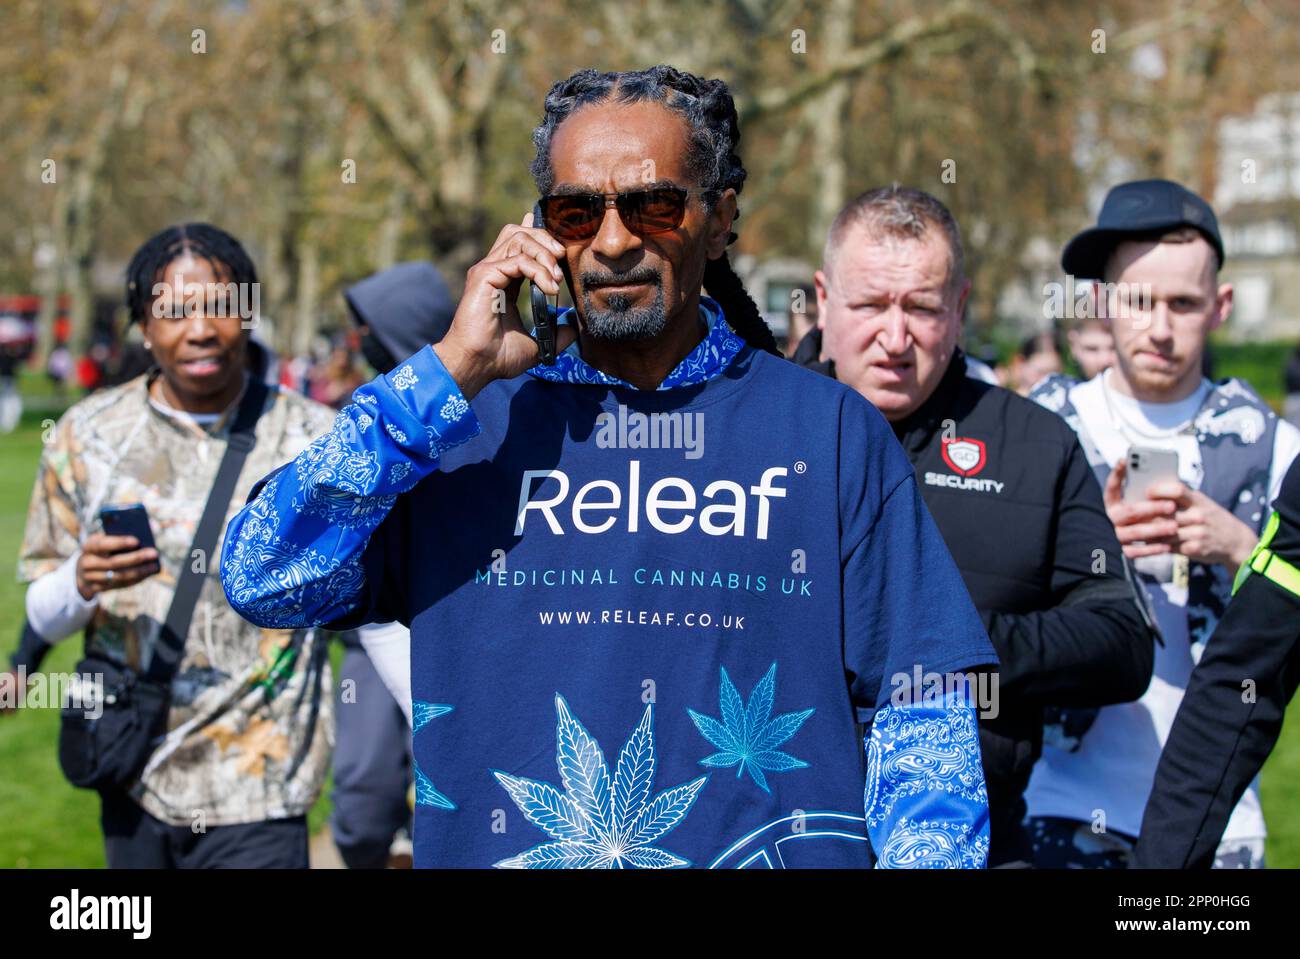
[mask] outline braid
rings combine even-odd
[[[169,227],[150,238],[135,253],[126,271],[126,301],[130,319],[134,321],[144,321],[154,300],[153,289],[170,263],[187,252],[208,261],[215,275],[240,284],[254,284],[258,281],[255,267],[239,241],[221,229],[206,223],[188,223]]]
[[[766,351],[778,356],[783,356],[772,332],[739,277],[734,271],[725,252],[718,259],[707,261],[704,276],[704,286],[710,296],[718,302],[730,327],[753,348]]]
[[[560,122],[585,105],[604,102],[612,97],[621,103],[658,102],[682,116],[688,123],[687,169],[700,185],[704,203],[710,213],[726,189],[741,193],[747,174],[737,150],[740,137],[737,110],[726,83],[719,79],[710,80],[663,64],[645,70],[616,73],[584,69],[553,85],[545,98],[543,119],[532,135],[537,150],[531,169],[540,194],[546,195],[555,187],[550,155],[552,138]],[[728,322],[752,347],[781,355],[772,333],[725,256],[706,264],[704,286],[722,307]],[[729,235],[728,244],[738,239],[734,232]]]

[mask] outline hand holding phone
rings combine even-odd
[[[1103,492],[1104,506],[1126,556],[1133,559],[1173,552],[1173,543],[1177,536],[1176,503],[1167,499],[1149,499],[1148,493],[1152,487],[1165,482],[1178,482],[1178,464],[1176,452],[1135,448],[1118,461],[1108,477]]]
[[[87,600],[104,591],[132,586],[159,571],[158,554],[145,508],[140,503],[127,506],[111,506],[103,508],[99,514],[105,532],[92,534],[82,545],[76,568],[76,580],[79,593]]]
[[[1124,482],[1124,498],[1126,502],[1140,502],[1152,499],[1149,492],[1152,487],[1164,483],[1180,483],[1178,451],[1144,447],[1131,447],[1127,455]]]
[[[448,334],[433,349],[468,400],[492,380],[514,378],[539,362],[543,348],[524,326],[517,303],[521,286],[526,279],[547,296],[558,296],[565,275],[562,268],[565,246],[534,222],[531,210],[520,224],[509,224],[503,228],[489,253],[468,271],[465,288]],[[556,326],[554,350],[560,352],[576,339],[576,332],[568,326]]]

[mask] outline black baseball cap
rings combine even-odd
[[[1214,248],[1221,269],[1225,257],[1216,217],[1211,207],[1204,199],[1177,183],[1161,179],[1149,179],[1120,184],[1109,191],[1103,203],[1096,225],[1077,234],[1064,248],[1061,263],[1066,273],[1081,279],[1102,279],[1106,262],[1118,243],[1133,235],[1190,226],[1198,230]]]

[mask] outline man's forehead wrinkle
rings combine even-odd
[[[896,259],[902,257],[909,263],[921,260],[942,260],[946,272],[950,253],[946,241],[929,230],[918,236],[901,236],[860,223],[856,224],[845,233],[835,247],[834,254],[836,259],[861,259],[861,255],[867,251],[877,259]]]
[[[941,267],[937,264],[923,276],[916,277],[911,269],[913,263],[909,261],[885,260],[855,256],[850,251],[841,251],[836,263],[836,272],[842,279],[846,292],[856,295],[876,295],[897,293],[901,296],[911,296],[931,294],[941,296],[947,286],[946,263]],[[900,268],[909,272],[909,283],[905,289],[895,290],[895,284],[889,282],[890,277],[897,274]]]
[[[930,297],[941,298],[943,294],[942,284],[932,286],[912,287],[897,290],[890,286],[878,286],[867,280],[858,285],[850,287],[847,291],[849,298],[864,298],[881,297],[902,299],[912,297]]]
[[[606,104],[586,106],[563,121],[557,128],[551,147],[552,170],[556,182],[578,187],[579,192],[602,192],[612,179],[623,190],[642,186],[648,163],[656,178],[682,182],[686,144],[682,121],[666,124],[662,119],[677,119],[672,115],[660,118],[667,109],[656,104]],[[656,112],[645,113],[647,106]]]

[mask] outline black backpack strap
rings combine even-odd
[[[164,685],[169,684],[181,660],[192,617],[210,564],[217,560],[213,556],[241,470],[256,441],[255,428],[269,392],[267,385],[256,377],[251,377],[234,419],[226,448],[188,554],[182,565],[173,599],[153,653],[145,678]],[[193,559],[197,550],[201,551],[204,572],[195,571]]]

